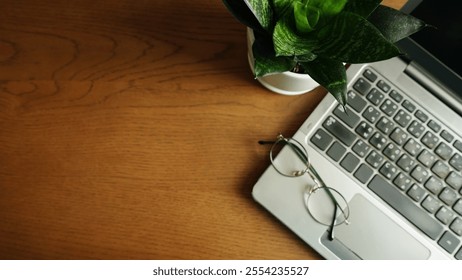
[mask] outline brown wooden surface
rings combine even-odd
[[[292,135],[325,94],[322,88],[301,96],[287,97],[268,92],[253,80],[246,57],[245,29],[227,11],[220,0],[174,1],[146,0],[79,0],[71,1],[3,0],[0,9],[0,259],[316,259],[321,257],[253,201],[250,194],[253,185],[269,163],[266,147],[260,147],[256,140],[274,137],[278,132]],[[398,8],[403,0],[384,2]]]

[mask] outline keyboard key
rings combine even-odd
[[[385,95],[381,92],[375,88],[373,88],[367,95],[366,97],[370,102],[376,106],[377,106],[382,102],[385,97]]]
[[[458,260],[462,260],[462,248],[460,248],[460,249],[455,256],[456,259]]]
[[[438,242],[439,245],[443,248],[449,253],[453,253],[456,249],[460,243],[460,240],[452,233],[448,231],[446,231]]]
[[[454,136],[449,132],[445,130],[443,130],[440,135],[442,135],[440,136],[448,142],[452,142],[454,140]]]
[[[428,167],[434,166],[433,165],[436,161],[437,160],[435,155],[427,150],[423,150],[419,155],[417,159],[419,159],[417,160],[425,166]]]
[[[367,104],[367,102],[359,95],[353,91],[349,91],[348,93],[348,97],[347,102],[349,106],[359,113],[364,109]]]
[[[462,185],[462,176],[460,173],[452,172],[448,175],[446,179],[446,183],[454,189],[458,191],[459,190],[461,189]]]
[[[462,141],[456,140],[453,145],[455,148],[461,152],[462,152]]]
[[[413,156],[419,155],[422,150],[422,145],[414,139],[409,139],[404,146],[404,148],[407,152]]]
[[[355,131],[356,131],[357,135],[358,134],[365,139],[368,139],[373,132],[374,132],[374,128],[370,125],[367,123],[363,121],[358,126]]]
[[[394,165],[389,162],[385,162],[382,166],[379,171],[383,176],[389,180],[391,180],[397,175],[398,171],[398,170]]]
[[[397,144],[401,146],[404,142],[405,143],[408,138],[408,134],[402,129],[398,127],[398,128],[395,129],[390,136],[391,139]]]
[[[430,175],[430,174],[427,170],[427,168],[425,168],[419,165],[417,165],[412,171],[410,175],[414,178],[417,182],[422,183],[426,182]]]
[[[376,81],[377,77],[377,75],[370,70],[368,69],[367,69],[363,72],[363,76],[367,78],[369,81],[374,82]]]
[[[438,133],[441,129],[441,125],[436,122],[432,120],[431,119],[427,125],[430,129],[431,129],[436,133]]]
[[[450,223],[454,220],[456,216],[455,215],[452,211],[445,207],[441,207],[436,214],[436,218],[446,225]]]
[[[407,129],[408,132],[414,136],[414,137],[419,138],[422,136],[425,131],[425,127],[419,122],[417,121],[413,121],[409,126]]]
[[[371,190],[386,202],[393,208],[426,234],[427,235],[434,240],[443,232],[443,228],[441,224],[431,217],[422,209],[417,206],[397,189],[391,185],[381,177],[376,175],[368,185]]]
[[[431,176],[424,185],[427,190],[428,190],[435,195],[437,195],[443,190],[444,186],[441,180],[438,179],[432,176]]]
[[[391,143],[387,145],[383,151],[383,154],[388,158],[393,161],[395,161],[398,159],[402,152],[400,148],[395,144],[393,143]]]
[[[433,173],[434,173],[439,177],[443,179],[447,177],[449,175],[450,169],[446,164],[441,161],[437,161],[433,166],[431,169]]]
[[[375,152],[377,151],[373,151],[367,156],[366,161],[366,162],[370,164],[373,168],[377,169],[383,162],[384,161],[384,157],[379,153]]]
[[[370,146],[365,142],[361,140],[358,140],[352,148],[352,149],[357,155],[361,157],[365,157],[370,150]]]
[[[415,166],[416,165],[416,161],[413,158],[406,154],[405,154],[401,156],[397,162],[397,165],[405,171],[409,173]]]
[[[382,132],[387,135],[391,133],[395,126],[393,122],[392,122],[388,119],[384,117],[382,117],[375,126]]]
[[[372,123],[375,123],[378,119],[380,116],[380,112],[371,106],[369,106],[362,114],[365,119]]]
[[[329,149],[328,148],[327,155],[335,161],[339,161],[343,156],[346,152],[346,148],[338,142],[336,140]]]
[[[387,116],[391,117],[397,111],[398,107],[395,103],[388,99],[387,98],[380,107],[381,111],[387,115]]]
[[[394,118],[394,119],[397,123],[403,127],[407,127],[407,125],[411,122],[412,118],[411,115],[404,111],[405,110],[400,110],[396,115]]]
[[[402,173],[399,173],[393,181],[393,184],[397,187],[403,191],[405,191],[410,188],[412,184],[412,180],[406,175]]]
[[[458,218],[455,219],[450,226],[450,229],[455,233],[460,236],[462,236],[462,219],[458,217]]]
[[[421,187],[415,184],[409,189],[409,190],[407,193],[409,197],[411,197],[414,201],[419,202],[423,199],[422,198],[426,196],[427,192]]]
[[[379,150],[382,150],[385,146],[387,143],[387,138],[385,137],[381,134],[377,132],[369,139],[369,143],[374,147]]]
[[[329,145],[332,142],[333,138],[332,136],[331,136],[326,132],[322,129],[318,129],[315,134],[311,137],[311,142],[317,146],[320,149],[324,151]]]
[[[385,81],[381,80],[377,83],[377,87],[381,89],[382,91],[386,93],[391,89],[389,85]]]
[[[425,198],[425,199],[422,203],[423,208],[427,210],[429,213],[434,214],[442,205],[442,203],[437,199],[430,195]]]
[[[342,124],[332,117],[328,117],[328,119],[323,123],[323,127],[327,130],[346,145],[347,146],[351,146],[352,144],[356,139],[356,135],[353,133],[347,128]]]
[[[390,97],[398,103],[399,103],[403,100],[403,96],[401,94],[394,90],[392,90],[389,95]]]
[[[423,137],[422,136],[421,142],[429,148],[431,149],[435,148],[438,143],[440,140],[439,138],[432,133],[430,132],[426,132]]]
[[[414,112],[416,108],[415,105],[410,102],[411,101],[405,100],[402,104],[405,109],[411,113],[413,113]]]
[[[440,200],[444,203],[449,206],[451,206],[455,203],[458,198],[458,195],[453,189],[449,188],[445,188],[441,193],[439,196]]]
[[[358,165],[360,161],[354,154],[350,153],[348,153],[341,162],[340,165],[346,170],[351,173],[352,172],[355,170]]]
[[[371,84],[364,79],[363,78],[359,78],[353,86],[354,89],[361,94],[364,95],[368,93],[370,88],[371,88]]]
[[[459,199],[453,207],[453,210],[457,212],[458,214],[462,216],[462,199]]]
[[[462,169],[462,156],[458,154],[456,154],[450,159],[449,163],[450,165],[459,171],[461,171]]]
[[[334,111],[333,113],[341,120],[347,125],[352,128],[353,128],[359,123],[360,117],[350,110],[347,112],[345,112],[344,107],[339,105]]]
[[[435,153],[441,157],[442,159],[447,160],[452,157],[453,150],[450,146],[444,143],[440,143],[437,147],[435,151]]]
[[[360,182],[364,184],[370,179],[373,174],[373,170],[368,166],[364,164],[361,164],[361,165],[354,174],[354,178],[355,176]]]
[[[428,115],[427,115],[423,112],[421,110],[417,110],[415,114],[416,118],[417,118],[424,123],[429,119]]]

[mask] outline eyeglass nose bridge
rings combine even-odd
[[[325,187],[326,185],[312,165],[310,164],[306,169],[306,174],[307,172],[312,180],[313,180],[317,187]]]

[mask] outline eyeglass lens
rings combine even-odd
[[[271,150],[271,154],[270,154],[272,163],[278,172],[285,176],[292,177],[297,177],[303,175],[306,171],[309,166],[309,161],[308,156],[305,150],[301,145],[301,144],[293,140],[287,141],[279,141],[274,144]]]
[[[312,190],[307,190],[304,195],[305,204],[309,212],[314,219],[320,223],[331,227],[333,219],[335,218],[335,222],[334,225],[336,226],[344,223],[349,216],[349,208],[347,203],[345,199],[339,192],[334,189],[326,187],[322,187]],[[331,195],[335,197],[335,201],[330,197]],[[334,217],[335,213],[337,213],[337,217]],[[339,208],[335,211],[337,206]]]

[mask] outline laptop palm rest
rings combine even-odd
[[[321,238],[321,243],[332,251],[337,252],[341,251],[345,252],[349,251],[351,255],[363,259],[410,259],[414,260],[423,259],[428,259],[430,256],[430,251],[422,244],[392,220],[384,214],[375,206],[368,201],[361,195],[357,193],[350,202],[350,225],[344,224],[337,226],[335,236],[338,242],[331,242],[325,238]]]

